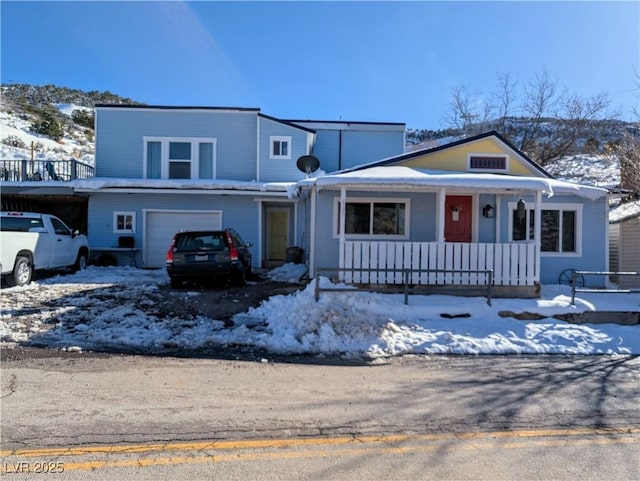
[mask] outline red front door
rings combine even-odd
[[[445,201],[445,241],[450,242],[471,242],[472,238],[472,200],[471,196],[467,196],[447,195]]]

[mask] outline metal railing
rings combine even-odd
[[[578,287],[580,277],[584,282],[584,276],[638,276],[640,279],[640,272],[594,271],[587,271],[573,270],[572,273],[571,288],[572,286],[571,304],[575,306],[575,294],[580,292],[585,293],[640,293],[640,288],[622,289],[592,288],[581,286],[583,287]]]
[[[17,182],[28,181],[36,181],[53,180],[64,181],[93,178],[95,174],[94,166],[79,161],[74,159],[64,160],[40,160],[18,159],[0,159],[0,181],[13,181]]]
[[[372,272],[396,273],[401,272],[403,277],[403,282],[404,304],[408,304],[408,298],[413,285],[410,281],[411,275],[418,273],[449,274],[484,274],[486,281],[485,285],[486,291],[487,304],[491,306],[493,278],[493,270],[442,270],[400,269],[358,268],[333,268],[319,267],[315,269],[315,300],[319,301],[320,292],[349,292],[349,289],[339,288],[320,288],[320,272],[365,272],[374,273]],[[481,284],[462,285],[458,284],[451,285],[441,284],[437,287],[463,288],[467,289]],[[359,290],[374,292],[380,289],[371,288],[359,288]],[[420,286],[424,288],[429,286]]]

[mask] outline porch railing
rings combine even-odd
[[[320,277],[322,273],[348,272],[352,274],[356,272],[365,272],[369,269],[343,268],[331,268],[317,267],[315,270],[315,282],[314,293],[316,302],[319,300],[320,292],[349,292],[349,288],[341,287],[337,288],[333,287],[321,287]],[[492,304],[492,300],[493,273],[490,269],[485,271],[467,271],[468,274],[474,274],[483,276],[486,293],[487,303],[490,307]],[[410,280],[412,275],[417,273],[411,269],[403,269],[402,272],[404,299],[404,305],[408,304],[409,295],[411,291],[410,286],[414,284]],[[436,271],[436,273],[454,273],[458,275],[459,271],[445,271]],[[377,272],[381,272],[380,267]],[[371,291],[373,289],[367,289]]]
[[[93,178],[95,174],[94,166],[79,161],[74,159],[64,160],[40,160],[18,159],[0,159],[0,181],[33,181],[54,180],[67,181],[72,180]]]
[[[518,286],[533,286],[538,280],[535,243],[466,243],[345,241],[339,267],[347,270],[340,272],[341,280],[347,283],[366,284],[403,284],[403,270],[411,270],[409,282],[416,285],[465,285],[474,286],[485,285],[487,279],[477,271],[493,271],[493,285]]]

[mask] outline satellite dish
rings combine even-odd
[[[314,172],[318,169],[320,165],[319,161],[315,156],[311,155],[305,155],[300,157],[299,157],[296,164],[298,169],[308,175]]]

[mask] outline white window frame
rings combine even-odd
[[[545,251],[541,250],[540,255],[543,257],[582,257],[582,251],[583,212],[584,205],[576,203],[542,203],[540,210],[571,211],[575,211],[576,215],[575,252],[561,251],[557,252]],[[508,236],[509,242],[517,243],[528,242],[533,242],[534,238],[530,238],[528,225],[529,226],[531,211],[535,211],[534,203],[530,202],[526,203],[525,211],[527,230],[527,239],[518,241],[513,241],[513,224],[512,220],[514,211],[517,210],[517,202],[509,202],[508,205]],[[562,218],[560,218],[559,233],[560,243],[562,240]]]
[[[405,205],[404,234],[400,235],[392,234],[371,234],[372,225],[370,225],[370,234],[349,234],[345,232],[345,238],[350,240],[355,239],[368,240],[408,240],[410,237],[409,231],[410,227],[410,198],[404,198],[355,197],[346,198],[345,205],[351,203],[358,203],[369,204],[371,211],[375,203],[393,203]],[[340,197],[334,197],[333,219],[332,221],[333,239],[340,239],[340,226],[338,223],[340,208]],[[373,222],[373,216],[371,216],[371,222]]]
[[[169,173],[169,166],[170,162],[189,162],[191,166],[191,175],[190,179],[199,180],[199,158],[200,152],[199,145],[205,143],[209,143],[213,144],[213,156],[212,160],[213,164],[212,168],[213,174],[213,179],[217,178],[217,138],[167,137],[157,137],[145,136],[143,139],[143,177],[148,179],[147,164],[147,144],[150,142],[161,142],[161,179],[170,180]],[[169,154],[170,143],[191,143],[191,160],[185,160],[177,159],[171,160]]]
[[[135,234],[136,218],[136,211],[113,211],[113,233],[120,234]],[[121,216],[131,217],[131,229],[118,229],[118,217]]]
[[[269,136],[269,147],[270,159],[280,159],[282,160],[291,159],[292,143],[292,136]],[[287,155],[276,155],[274,152],[275,142],[283,143],[287,143]]]
[[[509,156],[505,154],[499,154],[477,153],[469,153],[467,156],[467,171],[472,172],[477,172],[500,173],[505,173],[509,171]],[[473,157],[492,158],[505,158],[505,169],[491,169],[471,168],[471,160]]]

